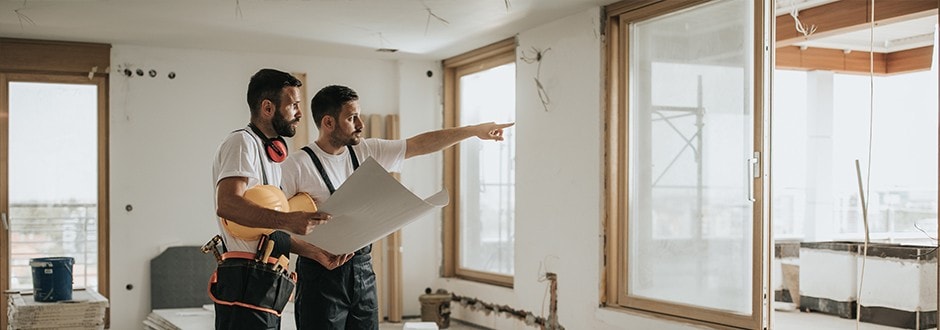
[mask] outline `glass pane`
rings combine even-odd
[[[858,158],[864,176],[869,165],[868,148],[869,108],[874,110],[871,167],[871,177],[862,179],[871,183],[867,190],[869,227],[871,239],[878,242],[916,244],[935,247],[937,227],[937,152],[938,148],[937,107],[938,93],[936,72],[925,71],[873,78],[874,100],[872,105],[869,90],[871,82],[868,76],[832,74],[832,123],[837,123],[828,128],[831,138],[831,155],[811,155],[818,158],[829,157],[832,176],[828,183],[831,187],[811,187],[822,192],[831,192],[831,196],[820,196],[832,202],[833,228],[824,228],[813,240],[863,240],[865,236],[854,161]],[[821,216],[815,222],[828,222]],[[825,172],[821,169],[812,168],[813,172]]]
[[[11,82],[9,86],[9,173],[11,277],[10,289],[33,289],[29,259],[41,257],[74,257],[73,280],[75,288],[97,288],[98,243],[97,218],[98,166],[97,87],[93,85]]]
[[[630,136],[628,248],[628,296],[637,297],[749,315],[752,310],[752,205],[747,199],[749,179],[746,162],[753,155],[753,53],[753,2],[736,0],[715,2],[630,24]]]
[[[469,139],[462,142],[460,146],[459,205],[460,211],[460,268],[509,275],[514,274],[514,235],[515,171],[514,160],[515,156],[514,129],[504,131],[504,141],[498,142]],[[468,125],[483,122],[515,122],[515,64],[511,63],[480,72],[462,76],[459,82],[460,116],[458,125]]]
[[[801,240],[805,231],[803,219],[811,218],[811,213],[807,213],[808,199],[806,187],[809,182],[807,178],[807,170],[816,166],[808,166],[809,157],[807,151],[810,146],[807,111],[808,94],[807,89],[807,75],[806,71],[776,70],[774,74],[774,109],[771,122],[774,135],[772,151],[773,200],[772,204],[773,234],[775,240]],[[819,145],[818,141],[812,143]]]

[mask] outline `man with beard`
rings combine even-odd
[[[262,69],[252,76],[248,86],[247,101],[250,111],[250,122],[245,128],[236,130],[229,134],[219,147],[213,165],[213,182],[215,186],[216,208],[223,245],[223,260],[210,280],[210,296],[215,303],[216,318],[215,329],[280,329],[280,313],[287,301],[294,284],[284,271],[267,271],[276,265],[277,258],[291,251],[290,237],[284,231],[302,235],[309,234],[315,226],[326,222],[330,218],[328,214],[305,212],[282,212],[263,207],[246,198],[246,191],[259,185],[279,185],[281,180],[280,162],[287,158],[287,147],[281,136],[292,137],[302,114],[299,109],[301,82],[290,74],[272,69]],[[240,236],[230,228],[232,222],[245,227],[276,229],[268,235]],[[263,254],[269,254],[270,258],[258,257]]]
[[[318,203],[325,201],[353,172],[361,161],[371,157],[389,171],[400,172],[404,159],[442,150],[474,135],[480,139],[502,141],[503,129],[514,125],[489,123],[427,132],[404,140],[362,139],[361,135],[364,125],[361,119],[357,93],[348,87],[335,85],[323,88],[312,98],[311,111],[319,133],[317,140],[286,160],[282,167],[283,173],[282,187],[289,197],[298,192],[306,192]],[[295,304],[295,318],[298,329],[378,329],[377,299],[369,245],[351,254],[333,255],[302,240],[294,240],[295,250],[300,256],[297,263],[298,283]]]

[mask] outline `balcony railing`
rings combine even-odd
[[[73,270],[73,283],[75,288],[90,288],[97,289],[98,277],[98,213],[97,204],[86,203],[30,204],[11,204],[9,217],[10,245],[10,290],[28,290],[33,288],[31,270],[29,260],[33,258],[52,257],[72,257],[76,261]]]

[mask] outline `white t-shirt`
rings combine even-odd
[[[248,177],[247,189],[259,184],[266,184],[278,186],[281,180],[281,170],[279,164],[268,159],[263,153],[261,139],[248,127],[238,130],[228,135],[218,148],[213,164],[212,172],[214,197],[217,203],[217,184],[223,179],[230,177]],[[236,238],[230,235],[222,225],[220,220],[216,219],[226,247],[228,251],[239,251],[256,252],[258,240],[249,241]]]
[[[289,197],[293,196],[298,192],[305,192],[311,195],[317,203],[321,203],[329,199],[330,193],[316,167],[308,154],[301,150],[296,150],[280,165],[284,175],[281,184],[283,192]],[[406,140],[373,139],[365,139],[353,148],[361,165],[370,156],[388,171],[393,172],[400,172],[405,157],[406,145]],[[315,143],[307,145],[315,153],[321,162],[334,188],[338,190],[345,181],[354,171],[349,151],[344,147],[339,155],[328,154]]]

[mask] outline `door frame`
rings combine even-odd
[[[109,119],[108,76],[85,76],[45,73],[0,73],[0,132],[8,132],[0,135],[0,179],[0,213],[9,214],[9,138],[9,83],[14,82],[27,82],[95,85],[97,89],[97,105],[98,189],[97,195],[98,215],[97,221],[98,239],[98,291],[105,297],[110,297],[109,262],[110,258],[109,249],[110,242],[109,223]],[[0,306],[6,306],[10,274],[10,233],[5,222],[0,227],[0,284],[0,291],[5,292],[0,298]],[[0,328],[6,328],[8,321],[7,308],[0,308]],[[41,134],[54,134],[54,132],[44,132]]]
[[[601,303],[607,306],[677,321],[715,326],[756,329],[769,327],[770,311],[770,268],[772,248],[770,240],[770,196],[769,125],[772,83],[774,15],[772,2],[768,0],[755,1],[753,11],[753,65],[752,78],[753,150],[759,157],[758,173],[752,179],[756,201],[752,205],[752,231],[751,270],[752,276],[751,315],[741,316],[699,307],[669,303],[634,297],[626,298],[627,272],[627,227],[625,220],[630,208],[620,202],[629,199],[629,188],[626,183],[629,154],[625,151],[629,144],[627,130],[629,119],[627,115],[629,100],[629,67],[627,59],[629,55],[629,22],[621,16],[629,12],[634,21],[638,16],[644,19],[706,3],[707,0],[672,2],[657,0],[623,1],[606,7],[607,37],[606,64],[607,89],[605,161],[606,165],[605,190],[607,198],[605,217],[606,238],[603,246],[606,263],[602,276]]]

